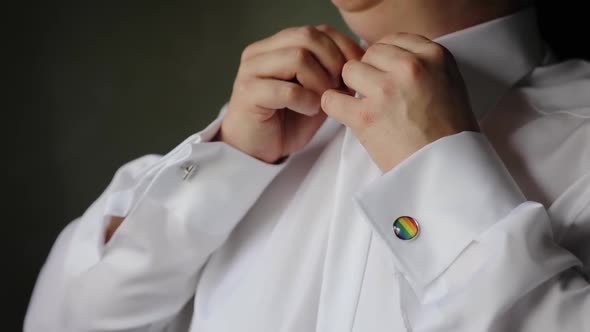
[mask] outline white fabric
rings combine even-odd
[[[70,224],[57,240],[37,282],[25,322],[25,332],[48,331],[452,331],[590,331],[590,137],[590,64],[576,60],[553,64],[536,32],[534,11],[530,9],[437,39],[456,56],[484,134],[462,133],[433,142],[387,173],[382,175],[350,130],[329,119],[306,148],[280,165],[268,165],[243,154],[220,142],[207,142],[218,129],[219,119],[202,132],[186,140],[166,156],[147,156],[122,167],[102,196],[77,220]],[[392,221],[403,214],[415,217],[421,225],[421,235],[409,242],[397,239],[392,230]],[[110,214],[127,218],[106,246],[102,247],[104,220]],[[186,182],[180,167],[190,161],[199,168]]]

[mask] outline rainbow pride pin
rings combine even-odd
[[[394,221],[393,225],[393,229],[395,234],[399,239],[404,240],[412,240],[418,235],[419,231],[419,227],[418,223],[414,218],[407,216],[401,216]]]

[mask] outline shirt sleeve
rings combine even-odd
[[[408,303],[405,315],[412,331],[584,331],[590,327],[590,286],[583,270],[583,265],[576,255],[559,244],[555,239],[549,214],[541,204],[527,201],[495,152],[482,134],[465,132],[441,139],[425,147],[357,194],[355,200],[390,249],[396,266],[404,277],[405,286],[413,291],[404,300]],[[586,232],[590,232],[590,190],[585,190],[574,204],[579,210],[572,213],[576,218],[567,222],[586,227]],[[398,238],[394,233],[392,223],[400,216],[410,216],[419,224],[418,236],[409,241]],[[590,179],[586,179],[586,187],[590,189]]]
[[[249,156],[221,142],[209,142],[219,128],[221,116],[203,131],[190,137],[165,156],[146,156],[124,166],[117,172],[108,188],[79,219],[67,226],[57,240],[38,278],[25,321],[25,331],[162,331],[168,323],[194,294],[199,271],[211,253],[219,247],[268,185],[284,166],[267,164]],[[110,215],[124,216],[125,220],[105,246],[104,239],[105,222]]]

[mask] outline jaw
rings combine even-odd
[[[343,19],[352,32],[361,39],[365,41],[370,45],[388,34],[398,31],[405,31],[401,28],[404,24],[398,18],[398,13],[403,13],[405,10],[403,5],[403,1],[377,0],[332,0],[338,9]],[[418,0],[409,0],[413,2]]]
[[[486,1],[458,0],[449,1],[429,0],[331,0],[338,8],[343,19],[351,30],[360,38],[366,41],[369,45],[390,34],[397,32],[404,32],[418,34],[431,39],[456,31],[512,13],[529,5],[532,0],[518,0],[494,1],[485,5]]]
[[[369,9],[376,6],[385,0],[331,0],[334,5],[342,12],[346,12],[350,13],[361,12]]]

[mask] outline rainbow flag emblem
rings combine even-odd
[[[404,240],[411,240],[418,236],[419,231],[419,227],[418,223],[414,218],[407,216],[401,216],[394,221],[393,225],[393,229],[395,234],[399,239]]]

